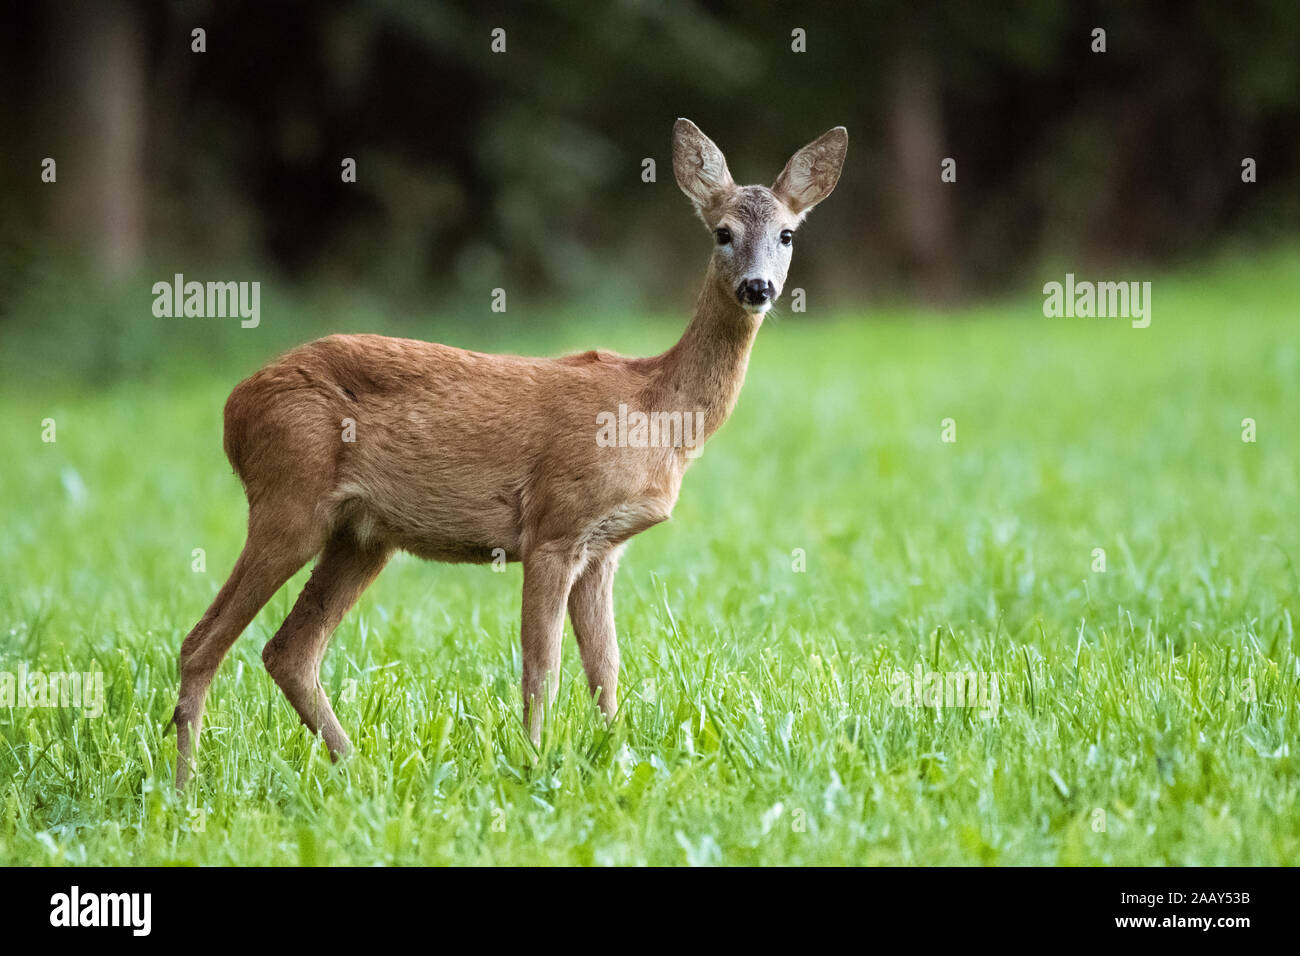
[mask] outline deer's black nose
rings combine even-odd
[[[770,281],[761,279],[751,279],[741,284],[737,291],[738,299],[744,304],[757,305],[763,303],[773,296],[775,290],[773,285]]]

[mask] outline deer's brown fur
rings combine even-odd
[[[534,741],[540,740],[542,708],[554,699],[566,608],[574,627],[590,688],[607,716],[617,709],[618,654],[611,588],[620,553],[628,538],[670,517],[690,458],[687,447],[603,447],[595,441],[597,416],[619,408],[702,415],[704,441],[722,425],[736,404],[763,312],[741,306],[734,291],[737,275],[763,259],[757,251],[743,263],[715,254],[690,327],[673,348],[649,359],[593,351],[558,359],[490,355],[419,341],[368,335],[334,335],[294,349],[236,386],[225,406],[225,452],[246,489],[249,504],[248,539],[229,579],[181,646],[177,786],[187,779],[209,685],[225,653],[263,605],[311,557],[320,556],[302,595],[262,654],[267,668],[311,732],[321,734],[335,757],[351,748],[318,679],[320,664],[332,630],[398,548],[438,562],[489,562],[498,554],[524,563],[521,640],[525,720]],[[809,206],[834,188],[847,138],[838,128],[795,155],[774,191],[734,185],[715,146],[688,121],[678,120],[674,144],[675,172],[708,225],[731,220],[754,249],[765,248],[765,230],[792,229]],[[778,262],[772,276],[777,293],[786,271]],[[355,440],[342,440],[347,420],[352,420]]]

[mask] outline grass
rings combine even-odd
[[[206,607],[241,547],[245,501],[221,454],[220,407],[231,385],[265,356],[266,339],[242,337],[259,356],[224,356],[106,387],[45,378],[1,385],[0,669],[103,670],[108,700],[100,718],[73,708],[0,708],[0,864],[76,864],[1285,864],[1300,858],[1297,617],[1297,440],[1300,436],[1299,250],[1155,278],[1152,327],[1138,331],[1121,319],[1044,319],[1037,296],[941,318],[900,310],[819,321],[788,315],[763,329],[738,411],[687,476],[674,519],[633,542],[616,585],[624,706],[608,730],[587,698],[572,637],[566,635],[564,689],[541,754],[532,754],[519,725],[518,573],[395,560],[336,632],[322,678],[358,753],[334,767],[261,668],[260,654],[306,578],[301,572],[256,620],[225,662],[211,693],[198,784],[181,799],[173,794],[175,659],[180,640]],[[915,670],[998,675],[999,710],[897,706],[897,673]],[[677,319],[522,334],[514,347],[550,351],[599,344],[642,353],[666,347],[683,324]],[[441,338],[479,348],[483,337],[464,327]],[[42,419],[56,419],[57,442],[41,443]],[[1242,442],[1242,419],[1255,419],[1258,441]],[[956,442],[940,441],[945,418],[956,421]],[[192,571],[194,548],[205,549],[206,571]]]

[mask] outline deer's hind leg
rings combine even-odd
[[[183,789],[191,772],[194,753],[200,736],[208,689],[226,653],[257,614],[283,584],[321,548],[323,535],[306,509],[273,510],[257,507],[250,511],[248,538],[230,576],[205,614],[184,639],[179,656],[180,690],[173,718],[177,731],[176,788]]]
[[[392,551],[385,545],[359,543],[351,528],[345,526],[334,533],[326,545],[307,583],[288,617],[262,653],[266,668],[309,730],[323,737],[333,759],[345,755],[351,750],[351,743],[338,721],[319,679],[320,666],[330,638],[342,618],[387,563]]]

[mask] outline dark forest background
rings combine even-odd
[[[0,43],[0,178],[0,309],[13,310],[50,273],[94,277],[278,278],[291,286],[364,288],[394,303],[487,301],[487,290],[500,285],[526,300],[684,304],[695,294],[706,243],[671,178],[668,135],[675,116],[690,116],[723,147],[739,180],[770,182],[793,150],[836,123],[850,128],[849,162],[834,201],[817,211],[798,277],[843,304],[896,296],[943,304],[1033,284],[1046,261],[1123,271],[1196,260],[1233,241],[1271,243],[1300,223],[1300,5],[1290,0],[1160,2],[1031,0],[1001,3],[578,2],[446,3],[381,0],[358,2],[58,2],[6,5]],[[42,158],[57,158],[57,186],[40,182]],[[342,158],[357,160],[357,183],[340,182]],[[957,159],[957,183],[939,181],[944,157]],[[1258,183],[1241,182],[1242,158],[1257,160]],[[491,53],[491,30],[506,29],[507,52]],[[1105,28],[1107,53],[1092,53],[1092,28]],[[791,52],[792,29],[806,30],[807,53]],[[640,179],[645,157],[657,160],[657,183]],[[193,28],[206,30],[206,53],[191,52]]]

